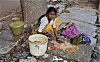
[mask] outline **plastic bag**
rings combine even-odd
[[[90,45],[91,41],[89,36],[86,34],[82,33],[82,42],[85,44]]]

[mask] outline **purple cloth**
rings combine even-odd
[[[75,26],[75,24],[73,22],[71,25],[66,28],[67,29],[62,30],[61,35],[69,39],[76,37],[79,33],[79,32]]]

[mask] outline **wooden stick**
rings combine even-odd
[[[5,19],[14,15],[16,13],[13,13],[4,17],[0,18],[0,22],[1,22]]]

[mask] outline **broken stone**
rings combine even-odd
[[[79,32],[87,34],[92,37],[94,37],[96,35],[95,30],[96,30],[96,26],[86,23],[75,21],[73,22],[75,23],[77,28],[79,31]]]
[[[97,42],[94,49],[93,48],[93,53],[91,57],[92,57],[91,62],[100,62],[100,31],[99,33],[100,29],[99,31],[100,28],[98,26],[97,28],[97,35],[96,39],[97,37]]]
[[[6,30],[2,31],[2,33],[0,35],[0,39],[2,39],[2,38],[6,40],[13,40],[13,36],[10,29],[8,27]]]
[[[13,42],[13,36],[9,28],[7,29],[2,31],[2,33],[0,33],[0,54],[5,54],[11,50],[17,43],[18,42]]]
[[[20,59],[19,62],[37,62],[37,60],[33,57],[29,57],[26,59]]]
[[[72,19],[78,21],[84,22],[92,24],[96,24],[95,23],[97,17],[96,14],[96,10],[92,9],[88,9],[84,8],[72,7],[74,8],[67,8],[70,12],[71,13],[67,13],[61,14],[60,18],[65,18],[67,22],[67,19]]]
[[[91,41],[90,45],[92,48],[93,50],[96,45],[97,39],[96,39],[92,37],[90,37]]]
[[[70,11],[66,9],[64,9],[64,12],[69,13],[70,13]]]
[[[3,22],[0,22],[0,29],[1,31],[2,27]]]

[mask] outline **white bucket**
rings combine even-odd
[[[36,34],[29,36],[28,40],[29,40],[30,53],[35,56],[42,56],[44,53],[45,55],[45,53],[47,49],[48,37],[44,35],[40,34]]]

